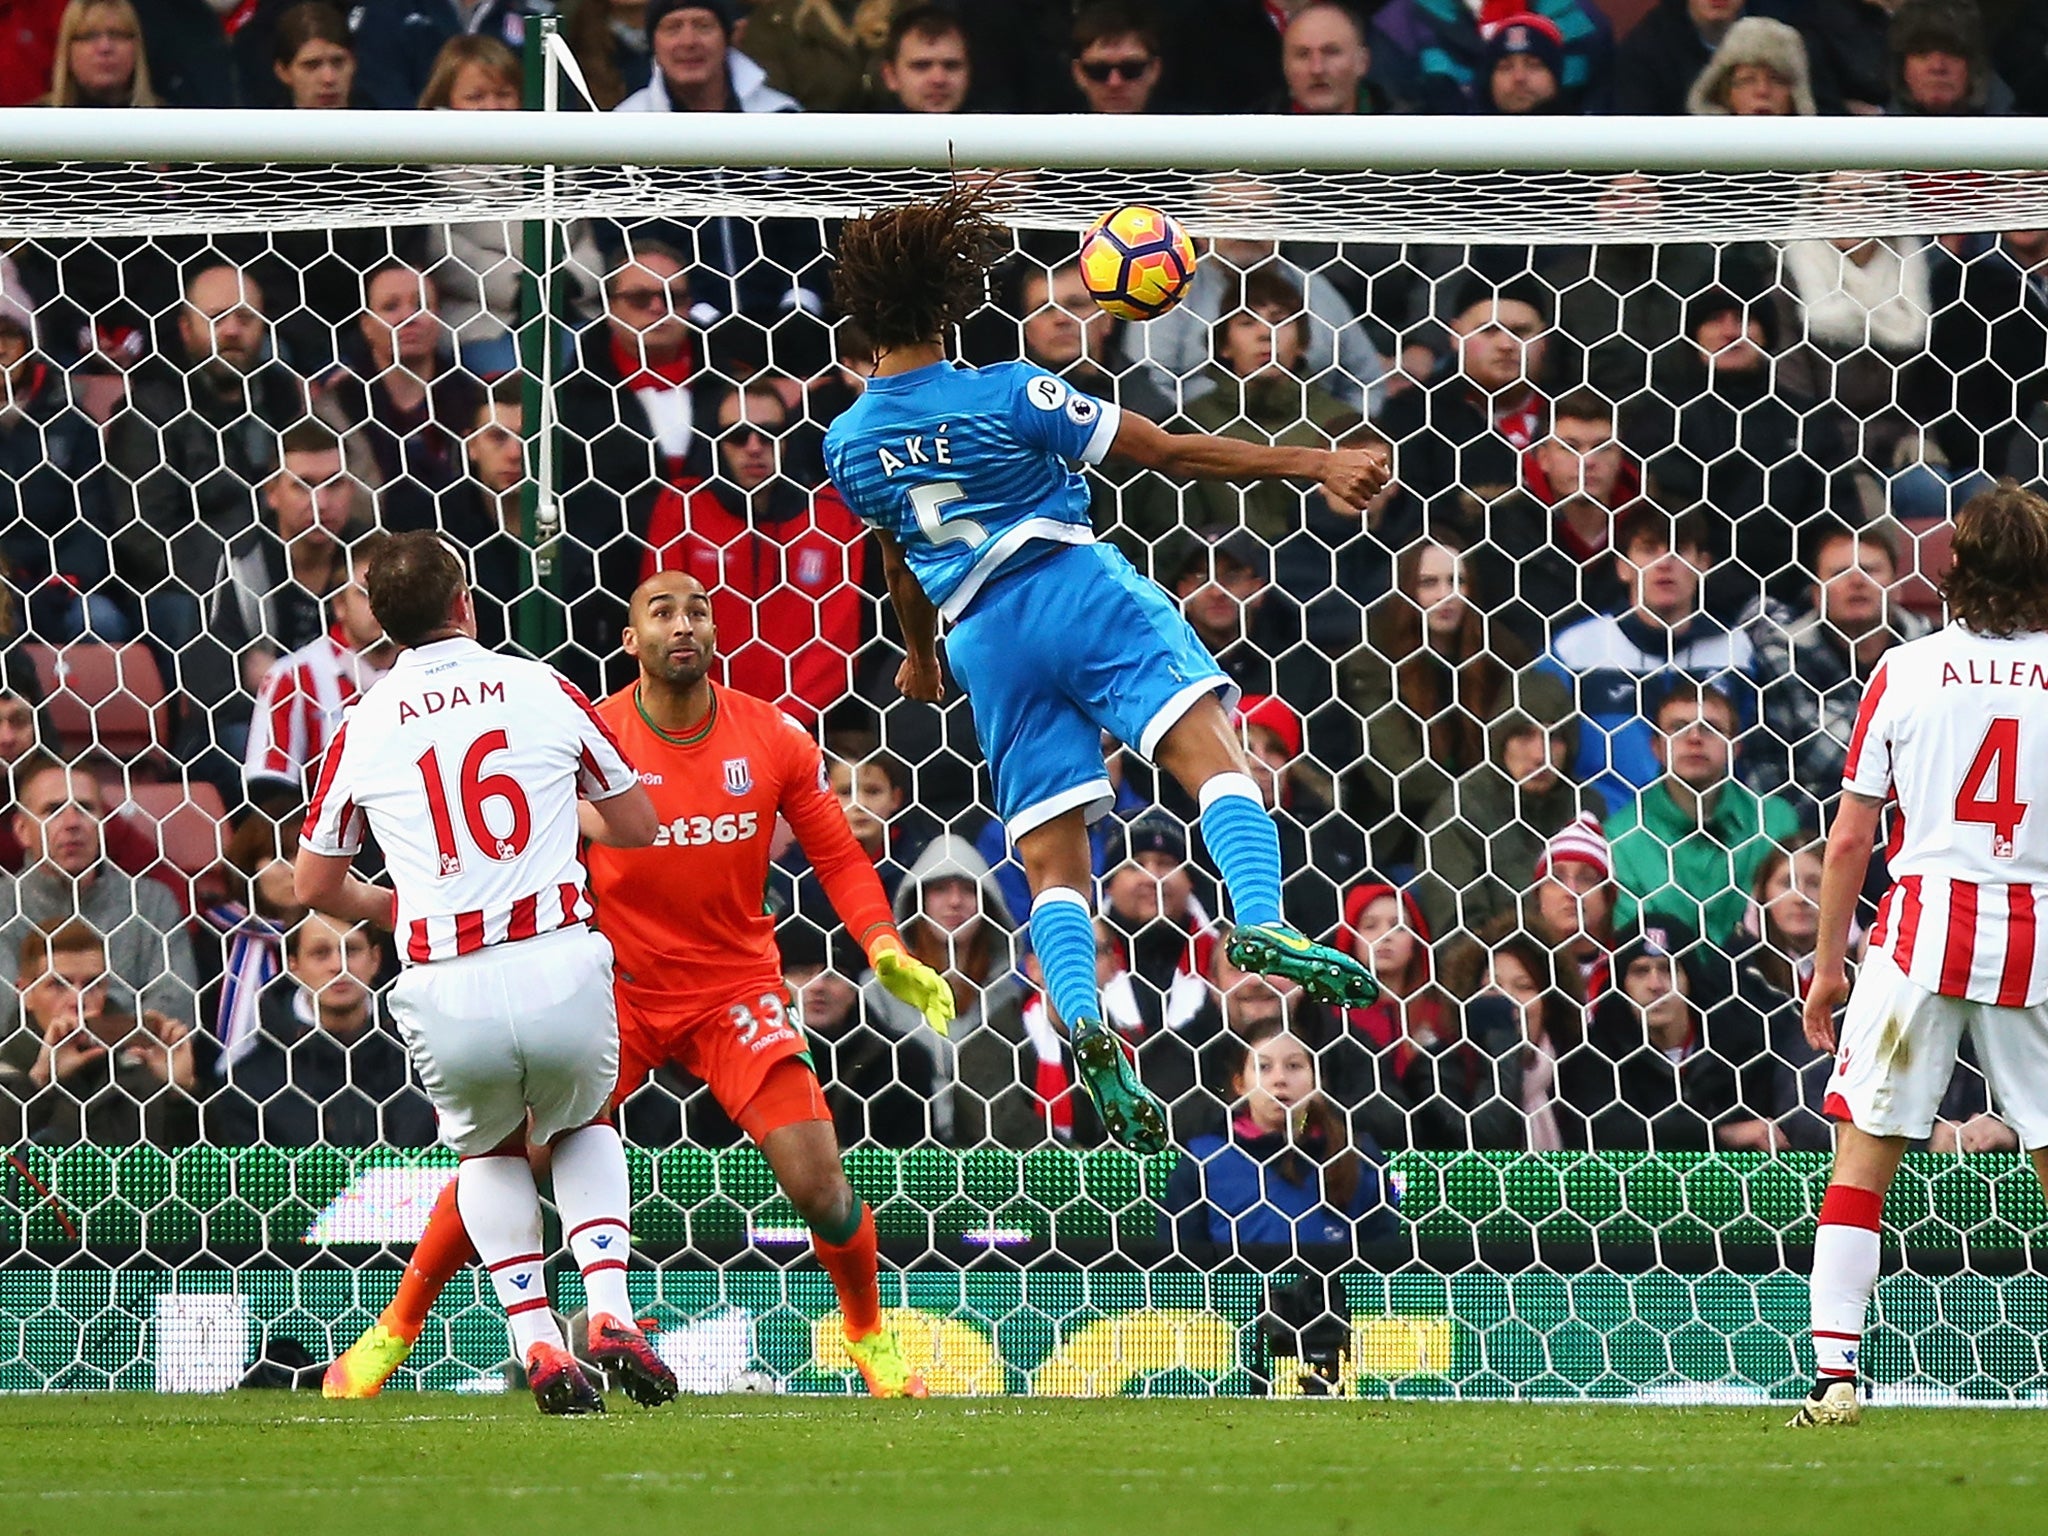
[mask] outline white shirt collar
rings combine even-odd
[[[400,668],[415,668],[454,658],[470,651],[483,650],[478,642],[466,636],[453,636],[422,645],[404,648],[393,665],[394,672]]]

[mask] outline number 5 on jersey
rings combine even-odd
[[[1991,856],[1997,859],[2014,859],[2017,835],[2030,807],[2018,798],[2019,720],[2015,717],[1996,717],[1990,722],[1983,739],[1965,773],[1954,803],[1953,814],[1957,824],[1981,824],[1991,828]]]
[[[920,529],[932,544],[963,543],[971,550],[978,548],[988,540],[988,532],[981,524],[968,517],[947,517],[945,510],[949,505],[965,499],[965,493],[957,481],[942,480],[915,486],[907,493]]]
[[[488,859],[506,863],[523,853],[531,834],[531,811],[524,791],[516,778],[504,773],[484,774],[485,759],[510,748],[506,730],[496,729],[476,738],[464,753],[457,791],[464,825],[473,846]],[[439,877],[446,880],[462,872],[463,862],[437,748],[429,747],[417,761],[434,831]],[[492,829],[485,807],[492,801],[502,801],[510,811],[510,825],[501,833]]]

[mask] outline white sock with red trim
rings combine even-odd
[[[1811,1324],[1817,1376],[1821,1381],[1857,1379],[1862,1360],[1861,1337],[1880,1266],[1880,1227],[1884,1196],[1877,1192],[1834,1183],[1824,1193],[1814,1245],[1811,1285]]]
[[[553,1318],[545,1283],[541,1211],[533,1174],[524,1156],[492,1155],[463,1159],[458,1172],[456,1198],[458,1211],[505,1311],[518,1358],[523,1361],[534,1343],[548,1343],[562,1348],[565,1342]]]
[[[554,1144],[552,1171],[555,1200],[571,1251],[583,1275],[590,1312],[610,1314],[630,1326],[636,1321],[626,1282],[629,1239],[630,1184],[620,1136],[610,1124],[589,1125],[559,1138]]]

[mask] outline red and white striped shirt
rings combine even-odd
[[[1894,883],[1880,906],[1870,941],[1916,983],[1940,994],[2004,1006],[2032,1006],[2048,999],[2048,945],[2042,933],[2048,895],[2048,634],[2031,632],[2000,639],[1953,625],[1886,652],[1870,679],[1852,735],[1843,778],[1844,789],[1893,803],[1888,857]]]
[[[580,689],[540,662],[492,654],[469,639],[450,639],[403,651],[390,671],[351,708],[327,751],[302,832],[301,845],[323,855],[354,855],[366,826],[374,830],[398,893],[398,946],[408,965],[443,960],[586,921],[594,912],[578,852],[577,799],[603,800],[631,789],[639,777]]]
[[[338,628],[279,659],[267,673],[259,691],[245,755],[245,783],[264,778],[286,779],[303,789],[308,772],[324,752],[347,707],[384,675],[385,669],[375,666],[342,639]]]

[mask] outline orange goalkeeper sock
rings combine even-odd
[[[863,1201],[859,1222],[845,1242],[833,1243],[814,1231],[812,1237],[815,1254],[832,1279],[838,1298],[847,1337],[854,1341],[875,1331],[881,1323],[878,1277],[877,1237],[872,1211]]]
[[[437,1297],[457,1272],[478,1257],[459,1212],[456,1200],[457,1180],[451,1179],[440,1193],[423,1234],[410,1257],[395,1296],[378,1319],[388,1328],[409,1341],[416,1340]]]

